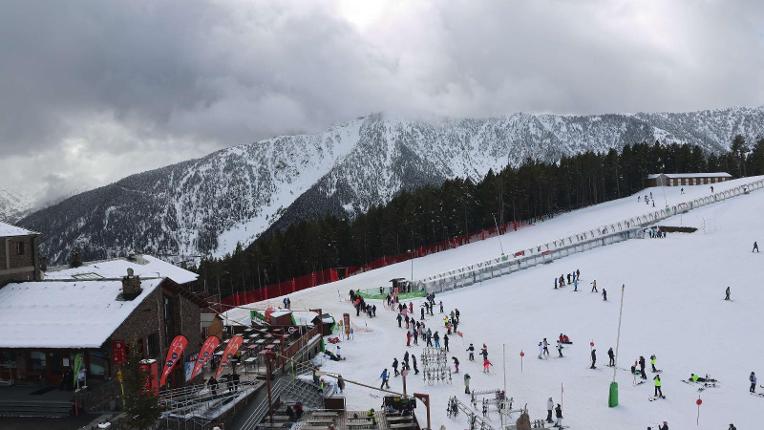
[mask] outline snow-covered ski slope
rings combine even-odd
[[[547,396],[560,403],[560,388],[563,383],[565,424],[575,429],[644,429],[666,419],[672,428],[721,429],[733,422],[739,429],[757,428],[759,408],[764,407],[764,398],[749,395],[747,378],[751,370],[764,377],[764,345],[757,340],[762,330],[761,312],[764,296],[759,280],[764,272],[764,255],[751,253],[752,241],[764,242],[764,191],[755,191],[666,220],[660,224],[699,226],[694,234],[670,234],[666,239],[637,239],[597,249],[438,296],[448,310],[458,307],[462,316],[459,328],[465,337],[451,337],[451,354],[461,361],[462,372],[470,373],[474,390],[501,388],[502,344],[506,344],[508,392],[517,407],[527,403],[532,418],[544,417]],[[397,327],[394,314],[377,302],[377,318],[355,317],[346,295],[349,288],[374,288],[397,276],[409,277],[409,261],[291,295],[293,308],[321,307],[331,313],[351,312],[356,339],[341,343],[346,362],[326,362],[324,369],[341,373],[348,379],[378,384],[379,373],[405,352],[405,331]],[[573,212],[502,237],[505,250],[521,249],[646,212],[646,205],[632,197]],[[606,364],[608,347],[615,347],[620,284],[626,288],[619,367],[627,368],[640,356],[657,355],[667,399],[649,403],[653,388],[648,364],[649,383],[634,387],[628,371],[617,370],[616,380],[620,383],[620,407],[607,408],[608,386],[613,376]],[[414,260],[414,271],[417,278],[495,257],[500,252],[497,238]],[[451,385],[425,385],[420,377],[409,376],[408,390],[432,394],[433,427],[467,428],[466,417],[446,418],[447,397],[457,395],[466,402],[460,373]],[[691,373],[708,374],[722,381],[719,387],[703,391],[699,427],[695,427],[697,390],[681,381]],[[575,343],[564,350],[565,358],[536,359],[537,344],[544,336],[552,342],[564,331]],[[709,186],[694,186],[681,195],[679,188],[651,189],[658,205],[664,198],[671,205],[710,193]],[[379,407],[381,400],[376,393],[350,385],[346,391],[349,408]],[[479,348],[485,342],[494,366],[490,375],[483,375],[477,362],[469,363],[464,350],[471,341]],[[553,278],[580,268],[582,281],[576,293],[571,286],[554,291]],[[593,279],[609,293],[608,302],[588,290]],[[599,370],[590,370],[590,340],[596,344]],[[748,178],[714,186],[717,191],[761,178]],[[725,286],[731,286],[734,302],[722,301]],[[443,316],[437,314],[426,321],[435,330]],[[402,390],[400,378],[391,379],[393,390]],[[521,374],[519,351],[526,353]],[[410,354],[419,354],[422,347],[410,347]],[[424,424],[424,411],[421,406],[418,415]],[[498,417],[491,416],[498,429]]]

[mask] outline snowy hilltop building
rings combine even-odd
[[[37,248],[39,233],[28,230],[8,224],[0,222],[0,287],[7,282],[16,281],[28,281],[40,279],[38,246]]]
[[[733,178],[731,174],[724,172],[716,172],[712,173],[682,173],[668,174],[664,173],[656,174],[648,174],[646,181],[647,187],[664,186],[686,186],[712,184],[726,181]]]

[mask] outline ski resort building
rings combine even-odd
[[[72,391],[78,368],[84,370],[88,390],[78,393],[78,402],[87,407],[108,409],[105,403],[116,398],[119,388],[114,379],[118,368],[126,359],[126,346],[135,345],[144,357],[163,362],[169,345],[175,336],[182,334],[189,340],[184,356],[185,361],[197,352],[201,343],[200,312],[207,304],[170,277],[141,277],[127,272],[121,277],[57,280],[11,283],[0,289],[0,379],[9,386],[0,390],[29,386],[42,390],[53,390],[57,393],[69,393],[69,401],[73,400]],[[169,380],[172,386],[184,385],[183,366],[177,366]]]
[[[664,173],[656,174],[648,174],[646,182],[648,187],[661,186],[682,186],[701,185],[712,184],[726,181],[732,179],[731,174],[724,172],[718,172],[714,173],[686,173],[668,174]]]
[[[11,225],[0,222],[0,287],[6,283],[14,281],[31,281],[40,279],[39,262],[39,256],[37,247],[39,234],[35,232]]]

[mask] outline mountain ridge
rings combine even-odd
[[[62,262],[73,247],[80,247],[88,258],[102,258],[134,251],[185,256],[221,256],[234,250],[238,243],[246,246],[268,229],[279,229],[299,220],[323,215],[350,216],[390,200],[396,193],[458,177],[479,180],[491,169],[496,170],[530,159],[553,162],[563,156],[589,151],[605,151],[628,144],[659,139],[664,143],[695,144],[712,153],[727,150],[735,134],[742,134],[749,142],[764,135],[764,107],[754,108],[729,108],[683,113],[659,113],[571,115],[517,113],[501,117],[422,120],[390,118],[378,113],[336,125],[320,133],[278,137],[223,149],[202,157],[127,177],[114,183],[78,195],[25,217],[20,225],[45,233],[44,247],[52,262]]]

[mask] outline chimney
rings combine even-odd
[[[121,295],[123,300],[132,300],[138,296],[142,291],[140,277],[134,275],[134,272],[132,268],[127,268],[127,276],[122,278],[122,293]]]

